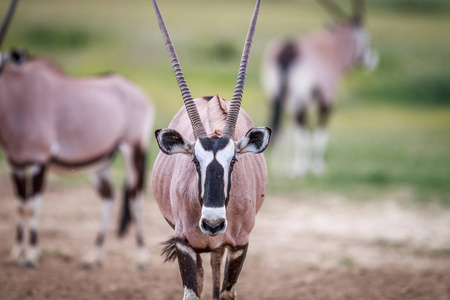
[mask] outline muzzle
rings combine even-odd
[[[224,233],[227,227],[226,211],[225,206],[221,207],[206,207],[202,206],[202,214],[199,223],[200,228],[203,233],[211,236],[215,236]]]

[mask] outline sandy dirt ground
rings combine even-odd
[[[299,194],[297,199],[269,195],[257,218],[257,224],[252,234],[248,256],[237,286],[238,299],[422,299],[439,300],[450,299],[450,211],[438,207],[417,208],[400,204],[408,196],[408,192],[398,192],[384,199],[376,199],[359,203],[334,195],[316,197]],[[151,258],[147,271],[136,271],[133,263],[136,250],[132,231],[123,240],[115,237],[116,221],[107,239],[105,260],[102,266],[89,270],[79,269],[81,258],[91,247],[99,225],[100,204],[93,189],[86,185],[79,186],[50,183],[47,188],[41,221],[40,238],[42,256],[38,269],[22,269],[6,260],[14,240],[15,230],[14,199],[8,176],[2,175],[0,179],[0,299],[128,299],[182,299],[182,286],[177,264],[164,264],[159,243],[167,239],[172,231],[160,214],[158,208],[149,191],[144,205],[146,241]],[[204,255],[205,279],[203,299],[211,299],[211,279],[208,255]],[[117,216],[120,201],[116,200],[115,211]]]

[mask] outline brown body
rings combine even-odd
[[[69,164],[82,164],[112,151],[122,143],[133,145],[147,145],[149,126],[152,121],[152,106],[145,94],[136,86],[118,75],[112,75],[90,78],[73,78],[66,75],[48,62],[42,59],[31,59],[20,65],[6,63],[0,75],[0,139],[7,157],[14,163],[20,165],[27,163],[47,163],[54,160]]]
[[[155,136],[161,151],[158,155],[154,164],[152,180],[154,196],[164,217],[175,231],[174,236],[166,242],[163,252],[166,256],[166,261],[177,258],[184,289],[184,300],[199,300],[203,289],[203,270],[201,253],[210,251],[213,283],[213,299],[220,300],[236,299],[236,284],[247,254],[250,233],[255,223],[255,217],[263,202],[267,186],[267,169],[262,153],[268,146],[272,129],[265,127],[255,127],[247,114],[240,109],[250,53],[261,1],[257,0],[242,54],[236,87],[230,104],[218,96],[193,99],[183,73],[171,39],[157,3],[153,0],[153,5],[174,73],[184,101],[184,106],[173,119],[168,128],[156,130]],[[226,250],[227,256],[224,272],[222,288],[220,288],[221,272],[221,264]]]
[[[317,0],[335,15],[339,16],[337,23],[329,28],[314,31],[300,38],[287,41],[274,41],[267,48],[263,62],[262,80],[266,93],[272,104],[272,127],[275,138],[280,129],[284,113],[295,125],[290,127],[279,146],[274,152],[274,169],[282,176],[302,176],[311,171],[316,175],[322,175],[325,171],[324,155],[328,139],[327,127],[329,118],[337,98],[337,90],[342,79],[347,72],[359,65],[371,70],[377,66],[378,56],[371,46],[370,35],[363,26],[361,10],[363,1],[353,1],[354,7],[354,14],[350,17],[345,17],[333,1]],[[317,120],[314,125],[311,121],[312,106],[316,107],[317,117],[312,118]],[[288,148],[292,148],[293,152],[289,152]]]
[[[194,249],[200,252],[213,250],[226,246],[245,246],[248,242],[250,233],[255,223],[255,217],[263,202],[266,193],[267,183],[267,173],[266,164],[263,154],[245,155],[240,158],[234,169],[231,182],[230,198],[227,208],[228,227],[224,233],[213,237],[209,237],[202,233],[198,225],[201,214],[201,206],[198,200],[198,193],[197,174],[190,158],[184,155],[166,155],[160,151],[153,167],[152,180],[153,190],[155,198],[163,215],[169,223],[175,226],[175,237],[188,240]],[[217,96],[210,98],[198,98],[194,100],[208,136],[220,134],[224,126],[230,103]],[[168,127],[176,130],[189,140],[194,140],[189,118],[184,107],[175,115]],[[254,126],[248,115],[241,109],[236,126],[235,141],[240,140]]]
[[[102,199],[102,218],[100,231],[97,237],[95,249],[85,257],[84,264],[89,267],[100,262],[103,256],[103,244],[112,212],[113,192],[109,177],[109,170],[114,154],[119,151],[123,154],[127,173],[124,202],[119,233],[124,234],[131,219],[136,221],[139,252],[138,265],[143,266],[147,260],[143,239],[140,203],[145,183],[145,161],[153,115],[153,108],[151,102],[140,88],[118,75],[111,75],[87,78],[75,78],[68,76],[48,61],[38,58],[27,59],[26,54],[18,50],[3,54],[2,67],[0,74],[0,144],[10,164],[13,182],[18,197],[19,213],[16,244],[11,253],[11,259],[32,267],[36,266],[39,257],[37,231],[38,217],[42,194],[44,190],[46,170],[51,167],[74,174],[87,169],[95,174],[94,178],[97,189]],[[25,228],[28,224],[30,230],[29,247],[25,239]],[[30,209],[30,213],[23,212]]]

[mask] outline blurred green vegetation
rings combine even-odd
[[[380,67],[373,73],[353,71],[343,83],[336,112],[331,123],[331,139],[328,154],[328,173],[321,180],[310,176],[301,181],[280,180],[271,175],[269,192],[296,195],[301,191],[316,193],[345,193],[360,199],[400,189],[411,191],[415,200],[422,202],[435,201],[450,204],[450,54],[450,6],[447,0],[382,0],[368,3],[368,25],[381,58]],[[42,56],[54,61],[70,74],[77,76],[85,76],[112,70],[125,76],[142,86],[156,103],[157,117],[154,128],[166,127],[172,117],[183,104],[168,59],[150,1],[146,0],[132,0],[62,1],[40,0],[20,3],[5,43],[5,49],[15,46],[27,48],[31,54]],[[197,97],[218,94],[227,99],[231,98],[236,79],[240,55],[255,1],[170,0],[159,2],[193,95]],[[268,125],[269,109],[259,81],[260,64],[264,48],[271,39],[278,37],[299,36],[331,22],[330,17],[313,1],[287,0],[265,0],[262,5],[249,68],[243,102],[243,106],[257,126]],[[152,139],[150,167],[157,153],[156,143]],[[115,171],[119,178],[122,173],[122,162],[118,160]],[[8,1],[1,1],[0,11],[4,12]]]

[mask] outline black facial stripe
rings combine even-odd
[[[215,158],[206,168],[205,189],[203,200],[203,205],[210,207],[220,207],[224,206],[225,202],[224,187],[224,170],[222,166]]]
[[[214,156],[218,151],[219,151],[225,148],[228,144],[229,140],[225,138],[214,138],[208,139],[210,138],[203,138],[205,139],[200,139],[200,142],[202,146],[205,151],[213,151]]]
[[[231,183],[232,173],[234,166],[230,164],[229,169],[228,176],[228,180],[227,193],[225,201],[225,206],[228,206],[230,191],[231,187]]]

